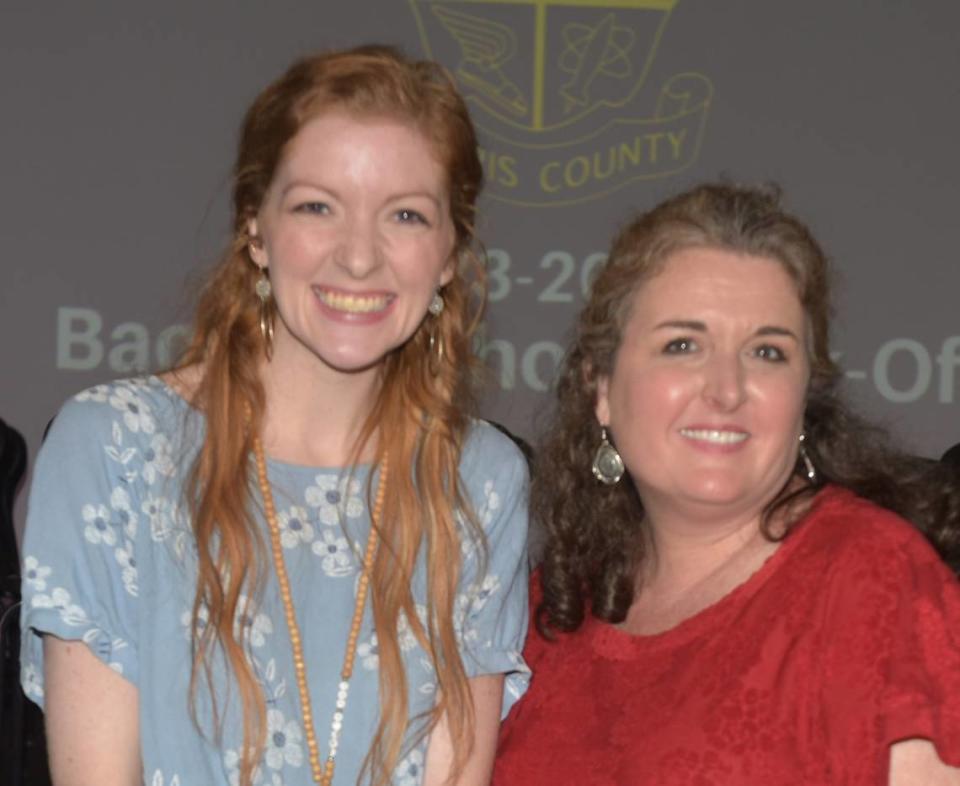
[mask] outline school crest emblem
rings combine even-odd
[[[488,179],[488,193],[496,199],[520,205],[562,205],[599,197],[635,180],[667,176],[690,166],[699,150],[712,91],[710,81],[701,74],[681,73],[669,78],[653,91],[645,89],[660,41],[677,0],[410,0],[426,54],[449,67],[467,98],[481,134],[482,155]]]

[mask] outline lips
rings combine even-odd
[[[321,302],[330,309],[348,314],[356,314],[361,315],[378,313],[386,309],[393,299],[392,295],[383,293],[361,294],[338,291],[316,287],[314,291]]]
[[[743,442],[749,437],[749,433],[739,430],[696,428],[682,428],[679,433],[686,438],[720,446],[732,446]]]

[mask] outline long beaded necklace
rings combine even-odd
[[[292,596],[283,554],[279,527],[272,493],[267,474],[266,460],[261,440],[254,436],[253,445],[259,486],[269,530],[273,560],[290,639],[311,771],[314,782],[320,786],[331,786],[359,635],[369,584],[369,578],[378,543],[377,526],[381,517],[388,474],[388,462],[385,454],[380,465],[380,477],[371,518],[371,529],[367,540],[350,629],[347,640],[331,727],[328,756],[322,766],[314,726],[300,630],[296,621]]]

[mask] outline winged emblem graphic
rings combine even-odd
[[[682,71],[661,78],[660,86],[647,83],[665,29],[678,0],[409,0],[425,54],[450,68],[468,103],[479,133],[479,151],[491,197],[511,205],[556,206],[576,204],[614,192],[629,183],[669,177],[688,168],[698,157],[713,91],[711,81],[701,73]]]
[[[515,32],[504,24],[469,14],[441,5],[434,5],[432,9],[434,14],[460,46],[461,58],[456,68],[456,74],[465,83],[502,109],[518,117],[524,117],[529,111],[529,103],[518,86],[505,75],[501,67],[516,54],[517,44]]]

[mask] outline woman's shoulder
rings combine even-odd
[[[470,423],[461,454],[460,479],[479,522],[490,540],[508,538],[516,548],[523,552],[525,548],[527,528],[527,501],[529,482],[529,469],[525,457],[513,440],[488,422],[477,420]]]
[[[522,439],[513,435],[503,427],[481,419],[471,419],[467,431],[461,456],[461,473],[465,475],[476,469],[495,470],[499,473],[515,474],[519,473],[526,477],[529,467],[528,460],[520,446],[526,444]]]
[[[114,380],[88,388],[67,399],[49,425],[47,441],[55,443],[69,443],[76,440],[88,441],[99,437],[107,441],[118,441],[117,433],[127,435],[135,440],[148,438],[155,434],[172,431],[188,407],[185,401],[158,376],[141,376]]]
[[[876,567],[910,563],[942,564],[936,552],[919,529],[896,513],[856,494],[851,490],[837,486],[827,486],[817,497],[810,515],[811,533],[818,548],[828,550],[835,562],[847,559],[862,563],[868,561]]]

